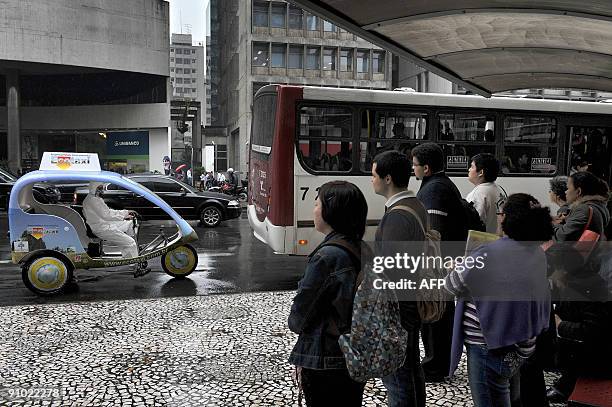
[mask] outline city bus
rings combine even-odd
[[[342,179],[356,184],[365,195],[369,208],[365,240],[371,240],[384,211],[385,198],[374,194],[371,184],[372,160],[378,153],[392,149],[409,154],[414,146],[424,142],[437,142],[445,151],[445,170],[465,197],[474,186],[466,179],[472,156],[478,153],[492,153],[500,160],[501,168],[498,184],[509,194],[523,192],[531,194],[554,211],[548,195],[550,178],[557,175],[568,175],[577,163],[587,161],[592,172],[610,182],[612,146],[612,104],[503,97],[486,98],[478,96],[279,85],[269,85],[260,89],[254,97],[251,135],[249,145],[249,182],[248,217],[255,236],[280,254],[308,255],[324,237],[314,229],[312,210],[319,187],[327,181]],[[411,176],[409,190],[417,191],[421,183]]]

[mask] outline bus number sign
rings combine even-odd
[[[300,190],[303,191],[302,197],[302,201],[305,201],[308,190],[309,192],[310,187],[300,187]],[[317,187],[315,190],[316,196],[318,196],[318,195],[320,188],[321,187]]]

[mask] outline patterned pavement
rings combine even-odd
[[[285,362],[297,337],[287,329],[286,320],[294,292],[259,293],[102,302],[17,306],[0,308],[0,323],[3,328],[0,340],[0,406],[255,406],[297,406],[297,390],[292,384],[293,367]],[[464,362],[453,381],[427,386],[428,406],[471,406]],[[386,404],[384,388],[379,381],[372,381],[366,386],[364,406],[382,406]]]

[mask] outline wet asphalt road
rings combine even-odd
[[[0,306],[45,303],[152,298],[261,291],[294,290],[303,272],[306,261],[305,257],[278,255],[254,237],[251,231],[245,213],[242,218],[223,222],[219,227],[212,229],[200,227],[195,227],[199,240],[194,243],[199,255],[198,268],[185,280],[175,280],[162,271],[159,259],[155,259],[149,262],[152,272],[140,278],[134,278],[132,274],[126,267],[77,271],[75,275],[79,282],[76,288],[58,297],[46,298],[39,297],[27,290],[22,282],[20,269],[11,263],[0,262]],[[5,213],[0,213],[0,261],[10,259],[10,250],[7,235],[8,220]],[[171,222],[147,222],[141,231],[140,242],[150,241],[158,234],[162,224],[169,232],[174,230]]]

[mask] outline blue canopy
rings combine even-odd
[[[92,181],[106,183],[112,183],[144,197],[146,199],[166,212],[177,224],[182,236],[187,236],[194,232],[193,228],[169,205],[153,192],[142,185],[113,172],[105,171],[73,172],[69,172],[60,170],[54,171],[43,171],[39,170],[28,173],[17,180],[11,191],[9,205],[9,218],[12,211],[21,211],[19,204],[19,199],[20,191],[28,185],[40,182],[46,182],[53,183],[69,181],[74,181],[87,183]]]

